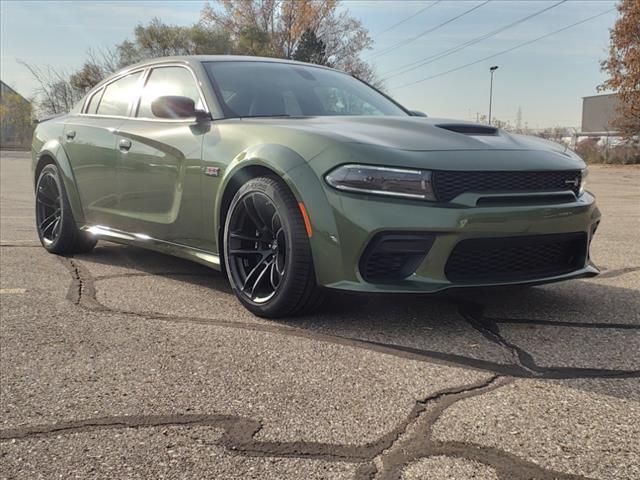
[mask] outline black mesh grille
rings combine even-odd
[[[456,245],[447,262],[444,273],[451,282],[487,282],[505,280],[519,280],[540,278],[569,272],[583,267],[585,261],[587,237],[585,233],[566,234],[463,240]]]
[[[515,171],[433,171],[433,185],[437,199],[441,201],[449,201],[461,194],[467,192],[531,192],[571,190],[578,195],[581,176],[579,169],[574,171],[543,171],[537,172]]]
[[[406,272],[405,266],[411,259],[410,255],[398,253],[397,254],[387,253],[374,253],[368,258],[363,273],[364,277],[372,280],[381,279],[399,279],[411,274],[412,272]]]
[[[360,271],[364,279],[368,281],[385,281],[400,280],[411,275],[425,258],[434,241],[433,235],[423,233],[401,232],[378,233],[370,242],[364,252],[360,262]]]

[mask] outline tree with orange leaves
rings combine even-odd
[[[214,8],[208,3],[201,13],[201,24],[222,29],[240,46],[249,35],[252,39],[259,35],[267,42],[260,54],[282,58],[294,58],[302,40],[313,34],[324,47],[324,57],[317,62],[346,71],[366,81],[377,83],[372,67],[360,58],[361,51],[371,47],[373,43],[368,31],[360,21],[350,16],[348,11],[339,9],[339,0],[219,0]]]
[[[611,40],[609,50],[609,58],[601,62],[602,70],[608,73],[609,77],[598,89],[602,90],[612,90],[617,92],[619,99],[618,116],[613,124],[624,137],[631,139],[640,135],[640,0],[621,0],[617,7],[621,15],[616,22],[611,32]]]

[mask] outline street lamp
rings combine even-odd
[[[498,69],[498,66],[491,66],[490,69],[491,80],[490,83],[490,91],[489,108],[489,112],[488,121],[489,125],[491,125],[492,105],[492,100],[493,80],[494,71]]]

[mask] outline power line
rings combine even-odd
[[[522,43],[510,48],[469,63],[463,65],[425,78],[397,86],[391,88],[398,89],[403,88],[435,78],[451,73],[482,62],[530,44],[566,30],[584,23],[609,13],[615,10],[614,8],[608,10],[569,25],[562,28],[525,42]]]
[[[469,9],[456,16],[453,17],[431,28],[424,31],[413,37],[403,40],[372,55],[368,60],[370,60],[389,53],[397,48],[404,46],[439,29],[448,24],[478,9],[487,4],[490,0],[485,0],[484,2]]]
[[[456,16],[453,17],[429,29],[422,32],[415,36],[408,39],[403,40],[373,55],[366,60],[369,60],[384,55],[398,48],[408,44],[435,31],[448,24],[480,8],[490,2],[492,0],[485,0],[484,2],[469,9]]]
[[[505,26],[475,38],[462,43],[443,51],[404,65],[394,70],[395,73],[382,79],[387,80],[404,74],[457,52],[467,47],[485,40],[544,13],[566,2],[568,0],[562,0],[550,6],[522,18]]]
[[[438,0],[423,8],[394,24],[387,28],[375,34],[374,37],[377,37],[384,33],[385,33],[396,27],[417,16],[433,7],[439,3],[440,3],[444,0]]]

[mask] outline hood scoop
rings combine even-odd
[[[498,129],[494,127],[481,125],[471,124],[438,124],[437,127],[457,133],[474,136],[478,135],[482,135],[487,136],[487,135],[494,136],[498,134]]]

